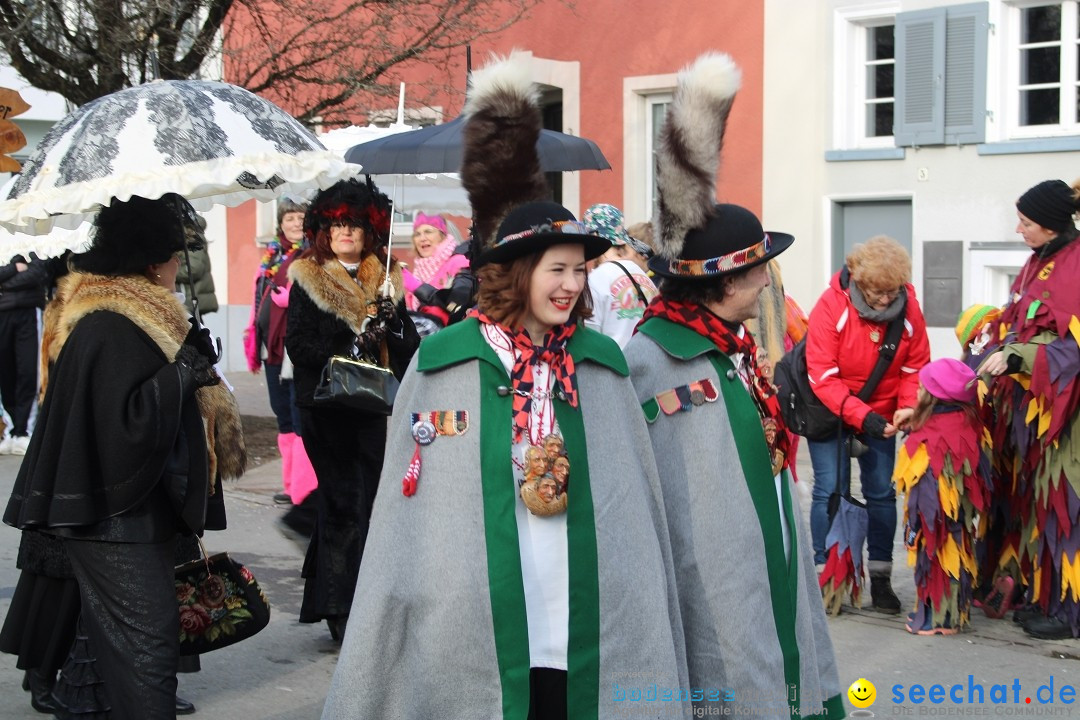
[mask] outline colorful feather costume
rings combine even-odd
[[[932,627],[958,629],[967,625],[973,588],[978,580],[974,541],[980,537],[979,519],[985,515],[990,499],[988,468],[980,449],[981,423],[974,424],[962,405],[939,404],[923,427],[912,432],[900,447],[893,478],[898,492],[906,494],[904,521],[909,566],[914,567],[917,604],[912,627],[923,627],[929,612]]]
[[[997,377],[990,385],[984,408],[991,446],[993,491],[1002,495],[1013,524],[998,531],[1004,536],[1004,546],[996,563],[998,573],[1011,573],[1026,586],[1028,600],[1049,616],[1069,621],[1075,637],[1080,629],[1080,446],[1072,440],[1077,431],[1080,385],[1076,379],[1080,368],[1080,299],[1080,242],[1073,240],[1056,252],[1033,254],[1015,280],[998,328],[999,347],[1018,372]]]

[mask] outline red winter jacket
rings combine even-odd
[[[881,379],[868,404],[853,396],[861,389],[872,372],[878,357],[878,346],[885,336],[888,324],[868,321],[859,316],[850,298],[848,290],[841,287],[839,271],[833,277],[811,312],[807,334],[806,357],[809,379],[815,395],[834,413],[839,414],[843,402],[843,420],[850,427],[861,430],[865,417],[873,410],[890,422],[896,409],[915,406],[919,384],[918,370],[930,360],[929,344],[925,321],[911,284],[906,285],[907,299],[905,323],[898,349],[889,368]]]

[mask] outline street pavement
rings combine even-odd
[[[902,618],[844,606],[841,616],[828,619],[843,689],[861,677],[876,685],[877,699],[862,715],[1070,715],[1078,693],[1068,694],[1080,684],[1080,641],[1045,642],[1031,639],[1009,620],[990,620],[974,609],[970,631],[948,637],[914,637],[904,630]],[[324,624],[299,624],[298,617],[303,588],[301,577],[302,550],[275,531],[274,520],[284,511],[271,500],[280,487],[280,460],[260,466],[225,488],[229,528],[205,537],[208,552],[228,551],[252,570],[273,606],[269,626],[253,638],[201,657],[202,671],[179,676],[179,693],[197,706],[196,717],[217,718],[233,717],[272,720],[313,720],[319,717],[339,651]],[[44,717],[32,710],[13,656],[0,655],[0,720],[29,720]],[[0,528],[0,617],[5,615],[19,575],[15,565],[20,533],[6,526]],[[230,373],[243,414],[271,416],[262,376]],[[914,605],[914,585],[901,542],[895,548],[894,587],[906,608]],[[22,458],[0,455],[0,499],[6,499]],[[806,482],[812,478],[807,451],[800,452],[799,475]],[[928,695],[922,699],[912,685],[920,685]],[[1003,692],[1006,703],[992,703]],[[1052,694],[1055,702],[1042,704]]]

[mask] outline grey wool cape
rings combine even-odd
[[[734,709],[753,708],[756,716],[782,718],[823,714],[835,718],[844,717],[837,670],[803,517],[789,473],[784,469],[779,499],[757,410],[731,361],[712,341],[684,326],[656,317],[642,324],[625,349],[633,383],[646,416],[660,476],[669,527],[690,678],[695,707],[725,705]],[[708,379],[717,390],[715,400],[665,414],[655,396]],[[784,512],[790,532],[790,560],[785,558],[780,513]]]
[[[530,666],[527,623],[514,503],[520,502],[511,466],[512,429],[511,396],[497,392],[511,383],[501,362],[484,340],[475,319],[468,319],[424,340],[401,385],[390,424],[384,467],[346,635],[323,712],[324,720],[391,718],[439,718],[443,720],[527,720]],[[573,471],[568,499],[569,622],[567,702],[570,717],[588,720],[617,717],[633,704],[634,717],[673,717],[687,714],[685,653],[660,490],[646,431],[621,352],[613,341],[581,326],[568,343],[579,381],[579,407],[555,400],[555,409]],[[401,483],[418,450],[411,431],[413,414],[441,411],[455,412],[456,426],[420,449],[421,470],[414,496],[404,496]]]

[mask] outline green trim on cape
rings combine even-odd
[[[476,358],[481,390],[481,475],[489,588],[497,660],[502,688],[502,707],[504,720],[527,717],[530,697],[528,628],[515,505],[519,500],[513,480],[511,444],[512,396],[495,393],[495,388],[510,384],[501,360],[480,334],[478,320],[468,319],[423,341],[416,367],[420,371],[434,371]],[[600,671],[599,652],[600,643],[598,553],[582,411],[558,400],[553,405],[573,471],[573,494],[568,506],[567,531],[569,574],[569,603],[567,705],[575,718],[598,719]],[[625,375],[629,371],[616,343],[580,326],[568,346],[575,360],[590,359]],[[595,342],[594,335],[609,342],[615,353],[603,342]]]
[[[653,339],[661,349],[674,357],[684,360],[689,360],[704,354],[720,351],[712,341],[691,329],[663,318],[654,317],[647,320],[638,327],[637,331]]]
[[[798,583],[796,528],[788,483],[781,482],[782,508],[778,505],[768,451],[762,433],[749,432],[750,428],[761,427],[760,416],[728,356],[720,351],[712,341],[689,328],[662,318],[651,318],[637,329],[653,339],[665,352],[681,360],[690,360],[703,355],[707,356],[716,371],[739,454],[743,475],[757,515],[764,545],[774,621],[783,658],[785,680],[789,688],[795,688],[795,698],[788,694],[791,717],[799,717],[801,685],[800,656],[796,633],[796,616]],[[780,517],[781,510],[787,520],[791,539],[790,564],[785,553]],[[755,478],[768,478],[770,483],[759,482]]]
[[[598,719],[599,683],[600,679],[599,646],[600,641],[598,553],[584,424],[580,409],[561,401],[554,401],[556,419],[563,436],[572,474],[573,490],[568,498],[567,523],[569,578],[569,602],[567,708],[571,717],[592,720]]]
[[[841,695],[835,695],[823,702],[823,712],[816,717],[825,717],[833,719],[841,719],[846,716],[846,712]]]
[[[519,499],[514,491],[512,458],[507,446],[509,424],[481,421],[481,475],[489,588],[496,653],[502,689],[503,717],[507,719],[524,717],[528,714],[530,695],[528,630],[517,526],[515,519],[515,503]],[[486,417],[511,417],[512,403],[510,396],[500,396],[494,392],[482,392],[481,414]],[[478,366],[481,388],[506,383],[505,371],[500,363],[480,362]],[[494,351],[484,342],[484,346],[494,357]]]
[[[768,450],[762,433],[748,432],[752,428],[761,426],[760,416],[730,358],[713,346],[717,350],[708,356],[717,372],[739,454],[743,474],[761,526],[765,550],[774,621],[783,658],[785,679],[788,687],[796,690],[795,697],[787,695],[792,717],[799,718],[801,688],[800,657],[796,633],[795,603],[797,590],[797,567],[794,519],[791,508],[791,501],[786,482],[781,482],[784,510],[792,540],[791,567],[786,559],[777,500]],[[768,477],[769,483],[754,480]]]

